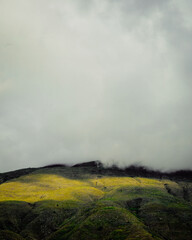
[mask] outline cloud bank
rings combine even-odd
[[[137,162],[154,168],[169,169],[192,168],[192,81],[192,17],[192,3],[188,0],[144,0],[110,0],[63,0],[0,0],[0,172],[27,167],[36,167],[54,163],[73,163],[98,159],[104,162],[117,162],[121,166],[128,165]]]

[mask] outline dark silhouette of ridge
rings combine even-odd
[[[131,165],[127,167],[123,168],[119,168],[118,166],[114,164],[111,166],[105,167],[100,161],[96,160],[97,161],[93,161],[81,163],[76,164],[72,166],[68,166],[64,164],[53,164],[47,165],[43,167],[37,168],[30,168],[22,169],[4,173],[0,173],[0,184],[12,179],[17,178],[21,176],[29,174],[35,171],[40,169],[53,168],[78,169],[78,168],[82,169],[85,173],[102,175],[113,176],[121,176],[142,177],[151,178],[164,179],[162,178],[173,180],[177,180],[192,181],[192,170],[180,170],[168,172],[163,172],[158,170],[154,170],[144,166],[135,165]]]
[[[138,176],[139,177],[156,178],[160,179],[165,178],[176,180],[187,180],[192,181],[192,170],[179,170],[175,171],[163,172],[159,170],[154,170],[149,168],[145,166],[134,165],[134,164],[127,167],[123,169],[114,164],[114,165],[110,166],[112,167],[106,168],[115,174],[121,176],[129,176],[134,177]]]
[[[88,167],[99,168],[103,167],[103,165],[100,161],[96,160],[97,161],[92,161],[76,164],[71,167]]]
[[[21,176],[26,175],[33,172],[39,168],[24,168],[26,169],[21,169],[13,171],[2,173],[0,173],[0,184],[2,184],[2,183],[12,179],[15,178],[17,178]]]
[[[41,168],[52,168],[63,167],[67,167],[67,165],[63,164],[49,164],[51,165],[47,165]]]
[[[145,166],[137,165],[131,165],[125,168],[120,168],[116,165],[114,164],[111,166],[105,167],[101,162],[97,160],[98,161],[92,161],[73,165],[72,167],[79,168],[83,168],[81,167],[87,168],[91,168],[90,172],[93,173],[103,174],[110,175],[124,176],[139,177],[156,178],[160,179],[165,178],[176,180],[192,180],[192,171],[190,170],[180,170],[167,172],[163,172],[159,170],[154,170],[149,168]]]

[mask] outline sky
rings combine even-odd
[[[61,163],[71,164],[88,161],[99,160],[107,164],[116,163],[121,167],[136,163],[163,170],[192,169],[192,26],[192,0],[184,0],[84,0],[0,0],[0,172],[29,167],[40,167],[48,164]]]

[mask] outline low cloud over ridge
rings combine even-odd
[[[191,93],[192,31],[192,2],[185,0],[181,1],[177,0],[167,1],[147,0],[91,1],[83,0],[69,1],[51,0],[45,1],[29,0],[7,1],[1,0],[0,5],[0,160],[1,172],[31,166],[40,166],[52,163],[73,163],[98,159],[104,162],[117,162],[122,166],[137,162],[154,168],[169,169],[192,168],[192,97]]]

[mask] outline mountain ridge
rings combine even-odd
[[[98,160],[94,160],[96,161],[91,161],[79,163],[69,166],[71,165],[61,164],[54,164],[46,165],[42,167],[32,168],[27,168],[1,173],[0,174],[0,184],[1,184],[7,181],[33,172],[39,169],[52,168],[88,168],[86,167],[92,168],[92,172],[99,173],[112,175],[133,176],[131,177],[138,176],[144,177],[161,178],[165,178],[179,180],[191,181],[192,179],[192,170],[184,170],[184,169],[172,171],[163,171],[151,169],[145,166],[132,164],[124,168],[121,168],[114,164],[110,166],[104,166],[104,164]]]
[[[122,170],[114,165],[107,168],[97,161],[90,162],[77,164],[70,166],[58,164],[50,165],[39,168],[31,168],[0,174],[1,183],[0,186],[0,239],[5,240],[119,240],[191,240],[192,232],[192,181],[181,174],[169,175],[140,166],[130,166]]]

